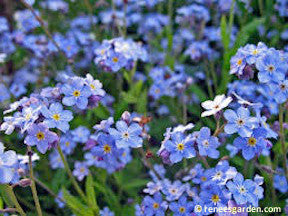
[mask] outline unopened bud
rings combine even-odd
[[[25,178],[27,179],[23,179],[19,181],[19,186],[23,187],[27,187],[31,185],[31,179]]]

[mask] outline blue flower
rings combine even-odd
[[[242,174],[238,173],[235,178],[231,181],[227,182],[226,186],[233,195],[235,202],[240,205],[245,204],[249,204],[250,202],[253,206],[257,206],[258,202],[258,198],[257,197],[254,193],[256,186],[256,184],[251,180],[250,179],[244,180],[244,178]]]
[[[193,202],[191,202],[187,201],[187,197],[183,195],[183,197],[182,195],[178,201],[179,202],[173,202],[169,205],[169,209],[174,213],[173,216],[190,216],[192,213],[194,209],[194,207]]]
[[[213,158],[218,158],[219,156],[219,151],[215,149],[220,145],[220,144],[217,137],[211,136],[211,132],[209,128],[205,127],[203,127],[199,132],[197,139],[197,144],[200,156],[207,156]]]
[[[75,167],[73,171],[73,175],[76,177],[77,177],[78,180],[81,181],[83,180],[86,175],[87,177],[89,173],[89,169],[87,167],[86,163],[77,161],[75,163]]]
[[[58,194],[56,199],[55,197],[55,201],[56,203],[59,208],[64,208],[66,204],[67,203],[62,202],[63,198],[63,191],[61,190]]]
[[[185,185],[184,185],[178,180],[172,183],[169,181],[164,181],[163,184],[162,192],[166,195],[166,199],[167,201],[171,201],[178,200],[183,193],[184,193],[185,189]]]
[[[246,65],[246,62],[245,55],[244,55],[241,53],[237,53],[236,55],[231,58],[230,63],[231,67],[230,65],[230,74],[243,75],[243,72]]]
[[[90,95],[91,97],[91,91],[89,87],[84,85],[83,81],[80,79],[74,79],[71,83],[67,84],[64,85],[61,89],[62,93],[66,96],[62,99],[63,104],[67,106],[71,106],[75,105],[80,109],[86,109],[86,108],[88,104],[88,99]]]
[[[157,192],[159,193],[154,194],[154,196],[153,197],[147,196],[144,199],[142,203],[142,204],[144,207],[144,211],[145,215],[150,216],[164,216],[167,208],[168,208],[168,205],[166,201],[163,201],[161,193]]]
[[[42,123],[38,124],[34,124],[26,131],[28,131],[28,135],[26,137],[24,141],[25,144],[30,146],[34,146],[36,145],[38,150],[43,154],[45,154],[49,147],[51,147],[54,143],[58,141],[58,136],[54,133],[48,130],[48,127]]]
[[[275,82],[283,80],[285,77],[284,71],[283,64],[280,57],[279,51],[278,51],[274,49],[270,49],[266,54],[266,55],[256,61],[256,67],[259,71],[258,76],[259,81],[262,83],[266,83],[270,81],[275,81]]]
[[[85,83],[88,87],[89,86],[93,96],[94,95],[95,95],[103,97],[105,95],[105,91],[101,88],[103,87],[102,83],[98,80],[94,80],[94,78],[89,74],[86,75]]]
[[[211,174],[212,174],[211,179],[212,181],[219,185],[223,185],[224,184],[229,180],[235,177],[237,173],[237,172],[236,168],[232,167],[230,167],[228,161],[224,160],[225,161],[221,161],[215,166],[217,167],[211,169],[213,170]]]
[[[116,144],[117,148],[127,148],[129,147],[134,148],[138,148],[142,146],[143,140],[141,137],[142,129],[137,123],[132,123],[129,127],[125,121],[118,121],[116,124],[116,126],[117,130],[113,128],[111,128],[108,130],[111,136],[116,140]]]
[[[0,83],[0,93],[1,91],[0,100],[1,103],[4,101],[9,99],[10,98],[10,94],[8,90],[4,84]]]
[[[0,184],[8,184],[12,181],[15,176],[16,172],[16,169],[15,169],[18,165],[18,161],[16,152],[12,151],[12,150],[4,152],[4,146],[0,141]]]
[[[173,133],[171,136],[171,140],[167,140],[164,144],[166,150],[167,149],[170,153],[170,154],[169,158],[172,163],[176,163],[180,161],[184,158],[191,158],[196,156],[196,154],[195,150],[193,146],[193,141],[186,138],[184,134],[180,132],[176,132],[178,133]]]
[[[114,216],[114,214],[108,207],[104,207],[102,210],[100,210],[99,214],[100,212],[100,216]]]
[[[286,178],[285,175],[280,175],[276,174],[278,175],[274,175],[273,182],[274,180],[274,187],[282,193],[286,193],[288,190],[288,183]]]
[[[124,56],[120,53],[117,53],[113,51],[109,51],[111,52],[108,52],[108,56],[105,62],[106,65],[114,72],[115,72],[119,71],[122,67],[126,66],[127,62],[127,61]]]
[[[50,105],[49,110],[47,107],[43,107],[41,111],[41,112],[46,119],[45,119],[43,123],[49,127],[47,128],[57,128],[63,132],[65,132],[64,133],[68,131],[70,127],[68,122],[72,120],[73,118],[72,112],[68,110],[63,110],[63,108],[61,104],[59,103],[54,103]]]
[[[242,150],[242,156],[247,160],[249,160],[258,155],[258,157],[261,153],[266,147],[266,143],[265,139],[267,134],[266,130],[262,128],[256,128],[258,129],[254,129],[252,134],[250,137],[242,138],[244,137],[239,137],[234,140],[233,145],[234,145],[240,150]]]
[[[73,139],[73,138],[70,132],[68,132],[61,136],[60,141],[60,146],[64,154],[68,155],[72,154],[77,144]]]
[[[239,107],[237,110],[237,113],[234,111],[230,109],[225,111],[224,114],[225,119],[227,120],[227,124],[225,125],[224,130],[227,134],[232,134],[238,132],[240,136],[245,137],[249,137],[252,133],[252,129],[254,125],[255,121],[254,118],[250,117],[250,113],[248,109],[243,107]]]
[[[64,165],[60,156],[58,152],[57,151],[53,151],[49,156],[50,165],[52,169],[64,168]]]
[[[105,158],[104,157],[108,159],[113,160],[115,148],[116,148],[115,143],[115,141],[111,135],[104,134],[100,134],[97,138],[97,141],[98,145],[92,148],[91,151],[91,152],[99,157]]]
[[[89,129],[84,126],[80,126],[78,127],[72,131],[71,130],[71,135],[74,137],[72,138],[74,142],[85,143],[88,141],[90,134],[90,133]]]
[[[222,188],[216,184],[211,184],[213,185],[208,185],[210,186],[206,189],[203,189],[200,193],[200,198],[204,203],[204,204],[207,208],[212,207],[223,207],[227,206],[228,200],[229,198],[228,193],[229,195],[228,191],[224,191],[223,188]]]
[[[287,100],[288,96],[288,80],[284,80],[276,83],[269,83],[269,86],[271,90],[273,93],[273,97],[279,105],[283,103]]]

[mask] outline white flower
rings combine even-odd
[[[201,115],[201,117],[204,117],[216,114],[218,112],[226,107],[232,102],[232,98],[230,96],[226,98],[227,97],[223,94],[224,95],[217,95],[213,101],[209,100],[204,102],[201,104],[204,109],[207,109]]]
[[[5,53],[0,53],[0,63],[4,63],[7,56]]]

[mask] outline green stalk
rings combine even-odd
[[[31,185],[32,194],[36,208],[36,209],[38,216],[42,216],[42,212],[38,196],[35,182],[34,178],[32,162],[32,158],[31,155],[32,151],[30,146],[28,146],[29,163],[29,171],[30,175]]]
[[[65,170],[67,173],[74,187],[77,192],[81,197],[83,200],[87,202],[87,199],[84,193],[78,184],[74,176],[73,175],[71,170],[66,159],[65,158],[65,157],[61,148],[60,145],[57,145],[57,149],[62,161],[64,165]]]
[[[279,120],[280,130],[280,134],[279,132],[280,139],[283,155],[283,166],[285,173],[287,179],[288,179],[288,175],[287,162],[287,149],[285,145],[285,136],[283,124],[284,114],[283,106],[281,104],[279,107]]]
[[[16,197],[12,187],[8,185],[4,185],[5,187],[6,194],[8,195],[10,199],[13,203],[18,213],[22,216],[26,216],[26,214],[20,205]]]

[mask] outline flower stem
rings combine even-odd
[[[74,176],[73,175],[71,170],[68,164],[67,160],[66,160],[61,148],[60,145],[57,145],[57,149],[59,154],[60,154],[61,159],[64,165],[65,170],[67,173],[74,187],[77,192],[81,197],[84,201],[87,201],[86,197],[84,193],[78,184]]]
[[[28,9],[30,10],[33,15],[37,20],[41,26],[41,27],[44,31],[45,33],[51,41],[56,47],[60,53],[64,56],[68,63],[71,64],[71,60],[70,62],[68,58],[66,55],[62,50],[58,44],[54,39],[52,35],[48,29],[45,25],[45,23],[41,17],[37,15],[37,14],[33,8],[33,7],[26,3],[25,0],[20,0],[23,5]]]
[[[37,193],[36,185],[35,183],[33,171],[32,160],[32,151],[30,146],[26,147],[28,148],[29,164],[29,170],[30,174],[31,186],[30,186],[31,188],[34,201],[36,208],[36,209],[38,216],[42,216],[42,212],[39,200]]]
[[[283,123],[284,112],[283,107],[281,104],[279,107],[279,120],[280,130],[279,137],[280,135],[280,140],[282,148],[283,156],[283,166],[285,173],[287,179],[288,179],[288,175],[287,160],[287,149],[285,145],[285,137],[283,124],[284,122]]]
[[[51,195],[55,198],[64,203],[65,203],[65,200],[64,200],[56,194],[42,182],[38,179],[34,177],[35,182],[41,187],[45,190]]]
[[[12,187],[8,185],[5,185],[5,189],[6,193],[9,197],[10,199],[13,203],[18,213],[22,216],[26,216],[26,214],[20,205],[17,199]]]

